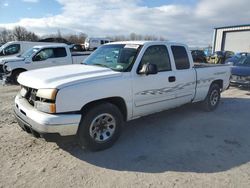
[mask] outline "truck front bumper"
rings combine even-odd
[[[15,99],[15,103],[14,112],[17,119],[18,123],[22,128],[28,132],[34,133],[39,135],[43,135],[49,133],[55,134],[59,134],[61,136],[67,136],[76,135],[81,118],[81,114],[50,114],[41,112],[37,110],[31,105],[28,102],[25,98],[23,98],[19,95],[17,95]]]

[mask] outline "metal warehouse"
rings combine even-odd
[[[246,25],[229,26],[223,27],[218,27],[214,29],[213,42],[213,52],[218,51],[224,51],[243,52],[250,52],[250,24]]]

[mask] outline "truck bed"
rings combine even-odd
[[[216,64],[202,63],[194,63],[194,68],[200,68],[215,67],[229,66],[231,65],[223,64]]]
[[[89,51],[85,51],[87,52],[71,52],[71,55],[74,56],[87,56],[91,54],[93,52]]]

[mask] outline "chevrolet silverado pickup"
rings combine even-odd
[[[24,53],[23,54],[16,57],[9,58],[5,60],[3,58],[3,73],[4,71],[3,78],[8,82],[10,82],[17,83],[17,79],[20,73],[25,71],[42,68],[54,66],[64,65],[71,64],[79,64],[90,54],[86,52],[80,53],[75,52],[71,54],[71,52],[68,45],[64,44],[58,44],[60,43],[56,44],[44,45],[39,46],[35,46]]]
[[[118,42],[106,44],[102,46],[92,53],[82,64],[62,66],[24,72],[17,78],[21,86],[21,90],[16,97],[14,111],[20,126],[26,131],[42,137],[53,134],[62,136],[77,135],[80,145],[91,150],[101,150],[110,147],[118,138],[121,133],[123,122],[161,111],[180,106],[187,103],[201,102],[201,104],[206,111],[212,111],[218,106],[220,99],[220,93],[228,88],[230,75],[230,67],[225,65],[216,65],[198,64],[194,65],[190,51],[186,45],[178,43],[162,41],[132,41],[128,42]]]

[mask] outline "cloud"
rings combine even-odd
[[[35,19],[29,18],[23,18],[18,23],[0,24],[0,27],[7,27],[11,28],[16,25],[20,25],[40,34],[48,34],[51,32],[56,32],[59,28],[62,33],[73,32],[83,32],[91,36],[124,35],[128,35],[133,32],[140,34],[162,36],[168,39],[187,43],[191,45],[207,45],[212,42],[212,38],[213,28],[217,26],[233,25],[238,24],[245,24],[249,22],[250,12],[248,6],[249,0],[219,0],[215,2],[208,0],[199,0],[195,5],[179,4],[168,4],[156,7],[140,6],[141,0],[87,0],[83,1],[73,0],[57,0],[62,6],[62,14]]]
[[[10,5],[8,3],[4,3],[3,6],[8,7]]]

